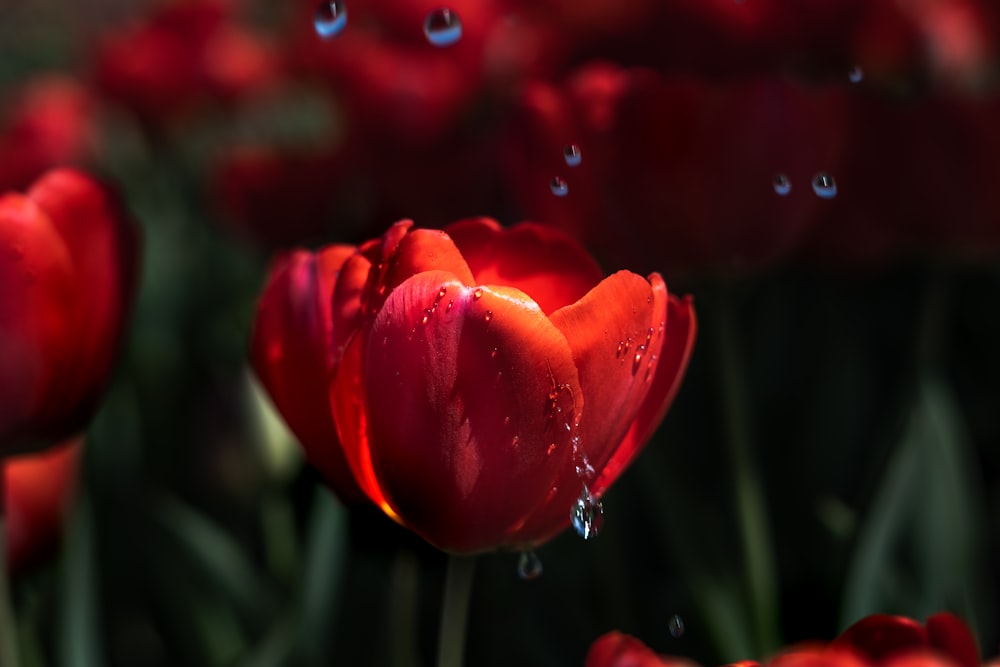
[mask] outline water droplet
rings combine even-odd
[[[673,614],[668,621],[668,628],[672,637],[677,638],[682,637],[685,631],[684,621],[679,614]]]
[[[598,535],[603,525],[603,506],[601,500],[592,496],[586,484],[584,484],[580,495],[571,508],[570,514],[571,522],[578,535],[585,539],[590,539]]]
[[[504,420],[503,421],[504,424],[507,425],[510,423],[511,419],[509,416],[505,416]]]
[[[437,300],[441,299],[445,296],[446,292],[446,288],[445,287],[441,287],[437,295]]]
[[[433,310],[429,308],[425,308],[423,316],[421,322],[422,325],[426,325],[433,314]]]
[[[783,173],[778,173],[773,180],[773,186],[775,193],[781,196],[785,196],[789,194],[791,189],[791,183],[787,176]]]
[[[621,340],[618,344],[616,351],[616,357],[621,357],[623,352],[625,348],[625,342]]]
[[[492,357],[490,358],[496,358],[496,357],[498,353],[498,349],[495,347],[494,347],[491,352],[490,356]]]
[[[813,190],[818,197],[825,199],[833,199],[837,194],[837,186],[832,176],[824,172],[820,172],[813,178],[812,185]]]
[[[520,444],[520,439],[518,435],[514,435],[512,438],[511,443],[512,446],[516,447]]]
[[[446,307],[446,313],[450,311],[453,307],[454,305],[454,301],[450,299]]]
[[[492,320],[493,316],[492,310],[488,310],[485,315],[484,320],[488,323]]]
[[[319,36],[324,39],[328,39],[337,35],[345,28],[347,21],[347,12],[342,0],[324,0],[318,4],[314,17],[314,29]]]
[[[582,159],[580,148],[574,144],[570,144],[565,147],[564,154],[565,163],[570,167],[576,167],[581,163]]]
[[[552,194],[559,197],[565,197],[568,193],[568,185],[565,180],[559,177],[554,177],[550,183],[550,190]]]
[[[482,288],[476,288],[473,293],[473,300],[477,300],[481,298],[483,294],[483,292]]]
[[[520,554],[518,565],[518,576],[523,580],[532,580],[538,578],[542,573],[543,569],[542,562],[533,551],[525,551]]]
[[[848,76],[851,83],[859,83],[863,80],[864,76],[863,69],[859,66],[856,65],[850,69]]]
[[[556,447],[555,443],[550,443],[550,444],[547,449],[546,454],[548,456],[552,454],[555,451]]]
[[[439,47],[446,47],[454,44],[462,38],[462,25],[459,16],[451,8],[438,8],[428,14],[424,23],[424,33],[428,41],[433,45]]]

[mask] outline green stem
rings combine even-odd
[[[6,465],[6,461],[0,457],[0,667],[18,667],[19,661],[17,643],[17,632],[10,593],[8,574],[6,534],[6,505],[4,501],[4,469]]]
[[[438,667],[462,667],[463,661],[467,621],[475,563],[474,557],[449,555],[444,590],[438,644]]]
[[[726,439],[728,455],[732,469],[736,506],[745,563],[745,575],[749,590],[753,628],[759,655],[764,655],[778,647],[776,579],[776,571],[769,524],[764,497],[751,448],[745,372],[738,344],[730,294],[722,292],[715,310],[715,332],[723,407],[727,426]]]

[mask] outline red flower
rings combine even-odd
[[[6,554],[8,572],[19,573],[48,556],[58,544],[65,522],[70,500],[75,493],[76,479],[82,452],[82,441],[77,440],[41,453],[11,457],[3,461],[3,501],[5,510]]]
[[[553,228],[527,223],[505,230],[491,220],[475,219],[452,224],[446,232],[414,229],[405,221],[354,251],[334,246],[315,256],[300,252],[275,269],[261,299],[252,349],[253,366],[300,438],[308,426],[317,436],[303,445],[311,459],[345,459],[357,486],[389,515],[444,550],[472,553],[502,547],[527,547],[545,541],[567,526],[572,508],[587,487],[591,499],[598,499],[643,446],[661,420],[683,375],[696,331],[691,302],[670,295],[658,273],[646,279],[624,270],[604,279],[596,265],[575,242]],[[340,438],[332,438],[331,422]]]
[[[108,377],[121,340],[123,324],[134,287],[137,239],[109,191],[82,173],[66,169],[52,171],[38,180],[26,195],[8,193],[0,199],[0,381],[0,456],[48,445],[78,433],[89,418]]]
[[[32,80],[8,99],[0,131],[0,191],[11,189],[23,189],[48,169],[62,165],[83,163],[89,158],[93,149],[95,126],[95,106],[93,98],[83,86],[71,79],[58,76],[48,76]]]
[[[722,84],[681,77],[662,77],[649,70],[619,68],[609,64],[593,64],[578,71],[561,89],[539,82],[525,90],[514,137],[508,144],[507,174],[527,216],[573,230],[591,246],[605,248],[617,259],[644,267],[663,265],[673,270],[711,271],[765,265],[787,256],[795,248],[812,213],[829,204],[815,197],[809,184],[817,172],[836,173],[843,133],[839,116],[846,97],[833,89],[813,90],[781,80],[765,78]],[[580,146],[580,166],[567,166],[563,151],[568,144]],[[794,185],[786,197],[775,193],[772,182],[782,174]],[[566,196],[555,196],[549,186],[555,176],[566,180]]]
[[[208,102],[224,102],[239,98],[271,81],[277,71],[272,56],[262,42],[235,25],[229,3],[224,0],[178,0],[162,7],[143,22],[105,38],[99,46],[96,58],[96,77],[99,87],[110,97],[130,107],[146,119],[161,120],[172,117]]]
[[[979,651],[975,638],[963,621],[951,613],[943,612],[929,617],[925,625],[905,617],[880,614],[869,616],[855,623],[829,644],[811,643],[789,648],[764,663],[748,660],[732,663],[730,667],[980,667]],[[586,667],[647,667],[692,664],[684,659],[657,655],[637,639],[612,631],[595,641],[587,656]]]
[[[635,638],[616,631],[611,631],[597,639],[591,646],[585,661],[585,667],[698,667],[696,663],[684,658],[665,656],[658,655],[639,640]]]

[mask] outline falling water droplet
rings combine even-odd
[[[559,177],[554,177],[550,183],[550,190],[552,194],[559,197],[565,197],[568,193],[568,185],[566,181]]]
[[[439,47],[446,47],[454,44],[462,38],[462,24],[458,15],[451,8],[438,8],[428,14],[424,23],[424,33],[428,41],[433,45]]]
[[[863,80],[864,76],[863,69],[859,66],[855,65],[855,66],[851,68],[848,75],[851,83],[859,83]]]
[[[566,165],[570,167],[576,167],[581,163],[582,159],[580,148],[575,144],[570,144],[565,147],[564,152],[564,157]]]
[[[813,190],[818,197],[825,199],[833,199],[837,194],[837,186],[832,176],[824,172],[820,172],[813,178],[812,185]]]
[[[342,0],[324,0],[318,4],[314,17],[314,29],[319,36],[324,39],[328,39],[337,35],[345,28],[347,21],[347,12]]]
[[[685,631],[684,621],[679,614],[673,614],[668,621],[668,628],[672,637],[677,638],[682,637]]]
[[[791,189],[791,183],[788,177],[783,173],[778,173],[773,180],[773,188],[776,194],[781,196],[785,196],[789,194]]]
[[[543,569],[542,562],[533,551],[525,551],[520,554],[518,565],[518,576],[523,580],[532,580],[538,578],[542,573]]]
[[[592,496],[586,484],[584,484],[580,495],[571,508],[570,514],[571,522],[578,535],[585,539],[590,539],[598,535],[603,525],[603,506],[601,500]]]

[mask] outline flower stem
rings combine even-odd
[[[466,629],[471,590],[476,558],[450,555],[447,567],[442,606],[438,647],[438,667],[462,667],[463,661]]]
[[[15,625],[8,578],[8,566],[6,556],[7,551],[6,538],[6,505],[3,501],[4,497],[4,476],[5,460],[0,457],[0,667],[15,667],[19,665],[17,641],[17,630]]]
[[[732,471],[736,505],[751,607],[750,612],[757,651],[762,655],[774,650],[778,644],[778,607],[776,591],[776,571],[770,529],[764,496],[752,451],[745,370],[737,339],[733,311],[732,295],[724,289],[718,293],[718,302],[714,310],[721,397],[727,427],[726,440],[728,455]]]

